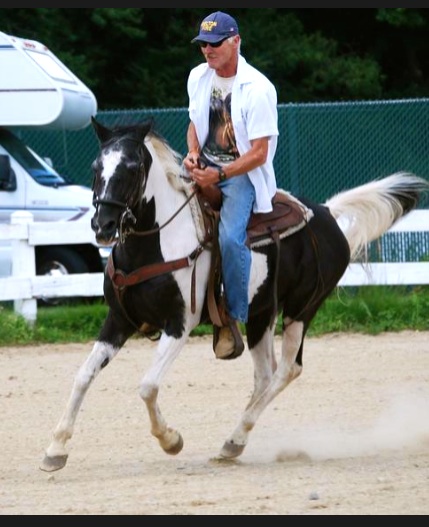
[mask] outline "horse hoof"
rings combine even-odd
[[[243,453],[245,449],[245,445],[237,445],[233,443],[225,443],[225,444],[220,454],[221,457],[225,459],[235,459],[241,456]]]
[[[46,472],[50,473],[58,471],[64,468],[67,464],[68,456],[64,455],[65,456],[57,456],[53,457],[45,456],[42,465],[40,466],[40,470]]]
[[[181,435],[179,435],[176,444],[171,447],[167,449],[165,449],[166,454],[167,454],[171,456],[176,456],[181,453],[184,447],[184,441]]]

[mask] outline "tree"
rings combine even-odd
[[[428,38],[429,15],[427,9],[393,8],[227,8],[229,12],[238,19],[243,39],[243,55],[272,79],[278,90],[280,103],[425,97],[429,90]],[[203,60],[198,48],[189,42],[197,34],[199,22],[210,12],[207,8],[8,8],[0,10],[0,27],[3,32],[43,42],[95,92],[101,110],[176,107],[187,105],[186,81],[190,68]]]

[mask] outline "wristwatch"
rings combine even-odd
[[[220,168],[218,169],[219,175],[219,181],[222,182],[227,180],[227,176],[222,168]]]

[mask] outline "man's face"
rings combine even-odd
[[[210,68],[214,69],[218,71],[223,69],[232,63],[236,61],[240,42],[240,36],[236,36],[225,39],[219,46],[213,46],[208,43],[200,44],[201,50]]]

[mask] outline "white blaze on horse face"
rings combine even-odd
[[[122,152],[118,150],[109,149],[107,152],[103,152],[101,159],[103,168],[102,177],[104,184],[104,192],[106,192],[109,187],[110,180],[112,179],[115,174],[116,170],[122,159]],[[106,196],[100,196],[101,199]]]
[[[268,260],[267,256],[259,253],[252,252],[252,260],[251,275],[249,287],[249,304],[253,301],[259,290],[268,278]]]

